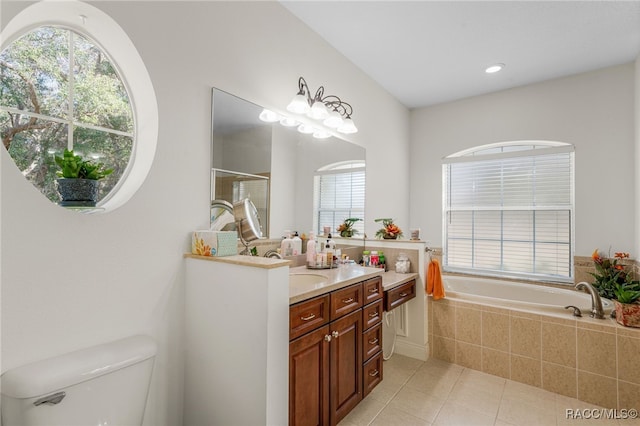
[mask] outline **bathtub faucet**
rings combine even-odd
[[[597,319],[604,319],[604,312],[601,298],[596,289],[590,283],[584,282],[579,282],[575,287],[576,290],[586,290],[591,295],[592,303],[592,307],[590,316]]]

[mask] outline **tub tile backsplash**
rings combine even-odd
[[[638,358],[640,351],[640,330],[620,326],[612,319],[597,320],[585,316],[580,318],[543,315],[481,304],[451,298],[435,301],[429,296],[428,303],[430,353],[432,357],[461,365],[490,374],[531,385],[569,397],[608,408],[627,409],[640,407],[640,368]],[[479,333],[479,339],[472,337],[472,333]]]

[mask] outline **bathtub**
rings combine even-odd
[[[548,286],[522,283],[493,279],[458,276],[448,276],[444,275],[443,281],[447,298],[462,300],[501,307],[564,315],[568,315],[570,311],[563,308],[571,304],[580,308],[584,316],[588,316],[591,311],[591,296],[587,293],[576,291],[571,287],[565,289]],[[609,313],[613,308],[613,302],[603,298],[602,302],[605,313]]]

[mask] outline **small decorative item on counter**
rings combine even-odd
[[[353,228],[353,225],[358,221],[363,220],[359,218],[346,218],[343,223],[338,226],[337,230],[340,234],[340,236],[346,238],[351,237],[358,233],[358,230]]]
[[[405,274],[410,272],[410,261],[406,253],[399,253],[397,260],[396,258],[395,268],[396,272]]]
[[[410,239],[413,241],[417,241],[420,240],[420,228],[410,229],[411,237]]]
[[[378,267],[385,269],[385,271],[387,270],[386,259],[382,251],[379,251],[378,256],[379,254],[379,262]]]
[[[237,235],[237,231],[214,231],[205,230],[201,231],[194,231],[192,235],[192,254],[204,256],[228,256],[238,254],[237,247],[238,249]]]
[[[323,229],[323,233],[324,231],[323,235],[329,235],[331,231],[331,227],[329,226],[324,226]]]
[[[633,270],[627,271],[625,267],[632,267],[628,260],[630,254],[622,252],[616,252],[613,259],[606,257],[596,249],[592,254],[592,258],[596,269],[596,273],[590,273],[596,280],[593,284],[601,297],[612,299],[615,306],[615,316],[618,323],[625,326],[636,327],[640,327],[640,281],[634,279]]]
[[[370,258],[370,266],[373,267],[377,267],[379,263],[379,256],[377,251],[371,251]]]
[[[363,254],[362,263],[364,267],[370,266],[370,251],[366,250],[362,252],[364,253]]]
[[[389,218],[380,218],[373,221],[378,222],[382,222],[383,228],[379,229],[376,233],[376,238],[391,239],[396,239],[403,236],[402,230],[398,226],[393,223],[393,219]]]

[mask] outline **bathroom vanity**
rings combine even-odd
[[[238,256],[216,258],[186,255],[185,320],[186,352],[184,425],[209,424],[308,424],[335,425],[344,417],[383,380],[383,343],[382,322],[385,305],[395,308],[415,297],[417,274],[398,274],[377,269],[352,266],[311,272],[304,267],[292,268],[287,260]]]

